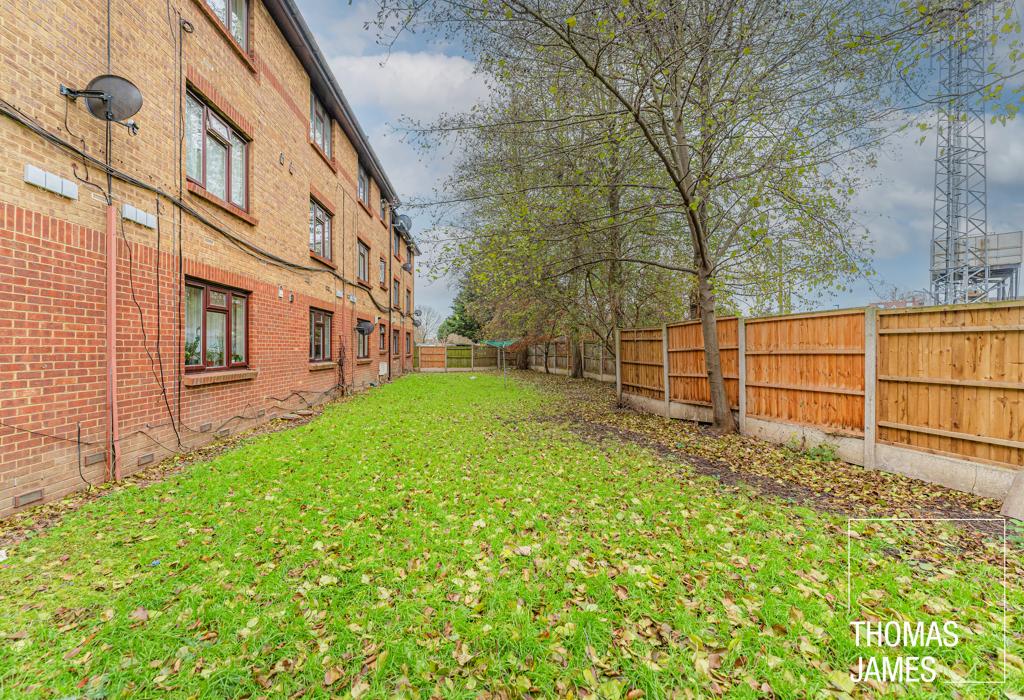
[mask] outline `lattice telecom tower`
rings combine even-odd
[[[987,220],[985,110],[982,94],[986,81],[987,46],[984,33],[967,21],[958,21],[939,57],[941,74],[935,169],[935,187],[931,252],[931,293],[936,303],[944,304],[1015,298],[1018,294],[1018,278],[1021,266],[1022,236],[1020,232],[989,235]]]

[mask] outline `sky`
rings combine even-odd
[[[446,159],[424,156],[404,141],[398,122],[404,117],[427,122],[442,113],[465,110],[486,95],[486,86],[458,47],[414,35],[407,36],[388,50],[377,43],[375,29],[365,25],[375,17],[377,3],[364,0],[297,0],[301,10],[389,176],[403,200],[428,196],[439,186],[450,166]],[[876,167],[866,173],[872,183],[860,190],[854,202],[857,222],[868,230],[874,251],[874,278],[854,284],[851,290],[822,299],[818,308],[858,306],[873,301],[893,287],[908,292],[928,287],[928,257],[932,223],[935,145],[932,133],[919,145],[920,132],[898,136],[884,146]],[[1024,123],[1020,118],[1004,126],[987,124],[988,216],[990,232],[1024,230]],[[432,280],[425,272],[429,267],[431,251],[426,249],[417,270],[417,306],[431,306],[446,316],[454,293],[447,280]],[[413,234],[421,233],[414,218]]]

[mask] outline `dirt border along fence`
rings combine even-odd
[[[743,434],[782,443],[796,442],[805,446],[831,444],[845,461],[909,476],[993,498],[1005,499],[1015,476],[1024,470],[1024,301],[886,310],[865,308],[754,318],[722,318],[717,322],[726,390]],[[638,408],[680,419],[710,422],[711,412],[700,322],[691,321],[650,328],[619,329],[614,347],[600,362],[610,359],[619,398]],[[541,346],[530,347],[530,369],[567,374],[571,353],[567,343],[551,342],[546,354]]]

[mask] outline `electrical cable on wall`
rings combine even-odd
[[[178,104],[178,118],[176,126],[179,147],[178,160],[179,196],[175,197],[156,186],[113,167],[110,162],[111,134],[109,121],[107,125],[105,163],[87,152],[84,138],[73,133],[68,125],[68,106],[66,102],[64,122],[68,133],[82,143],[80,148],[44,128],[11,104],[0,99],[0,112],[47,141],[79,157],[85,172],[85,178],[78,175],[76,163],[71,165],[77,179],[102,194],[108,205],[113,203],[112,180],[116,179],[154,194],[157,208],[157,261],[156,265],[157,323],[156,360],[150,351],[141,307],[135,294],[132,250],[125,234],[122,217],[120,230],[129,254],[129,279],[133,300],[139,312],[144,344],[152,367],[154,362],[159,365],[159,377],[154,369],[154,377],[160,384],[163,401],[179,446],[184,447],[180,428],[194,430],[181,420],[182,412],[181,373],[177,385],[177,416],[171,408],[164,373],[161,344],[162,333],[161,312],[162,234],[160,220],[162,216],[160,199],[165,198],[173,204],[177,222],[175,231],[178,259],[177,341],[180,348],[184,333],[183,328],[182,296],[184,288],[184,257],[183,253],[184,215],[189,215],[223,237],[240,250],[262,262],[301,272],[326,273],[341,282],[342,296],[346,298],[347,285],[356,283],[334,270],[294,263],[272,253],[234,234],[216,221],[183,200],[183,147],[185,135],[182,99],[180,94],[175,97]],[[178,26],[177,66],[180,93],[184,90],[184,33],[192,33],[192,25],[175,10]],[[22,432],[55,440],[89,446],[103,444],[81,440],[79,425],[77,440],[18,427],[0,421],[0,425]],[[337,385],[319,393],[318,397],[344,389],[344,354],[338,360],[339,374]],[[90,178],[89,163],[107,174],[108,189],[104,189]],[[408,314],[393,311],[390,304],[382,305],[370,290],[365,290],[369,299],[380,313],[396,313],[404,319]],[[107,1],[107,68],[111,70],[111,2]],[[283,399],[271,396],[267,399],[283,402],[296,395],[311,406],[301,390],[294,391]],[[158,442],[145,431],[138,430],[118,438],[118,444],[141,433]],[[342,224],[344,228],[344,205],[353,197],[339,185],[343,203]],[[234,415],[221,425],[237,419],[254,420],[250,416]],[[171,6],[168,1],[168,22],[171,23]],[[341,343],[341,353],[346,350],[345,343]],[[342,256],[344,266],[345,253],[343,249]]]

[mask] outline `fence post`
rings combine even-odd
[[[475,344],[470,343],[471,357],[471,364],[470,368],[471,370],[475,368]]]
[[[605,354],[604,341],[600,341],[600,346],[599,363],[598,377],[600,381],[604,381],[605,371]]]
[[[747,397],[746,394],[746,349],[745,326],[745,319],[741,317],[737,319],[738,353],[738,415],[739,429],[741,434],[746,434]]]
[[[877,328],[878,309],[869,307],[865,309],[864,324],[865,337],[864,342],[864,459],[864,468],[874,469],[876,465],[876,399],[877,377],[877,343],[878,339]]]
[[[616,328],[615,331],[615,371],[616,395],[617,401],[621,401],[622,395],[621,355],[621,338],[620,329]]]
[[[662,325],[662,352],[663,374],[665,413],[665,417],[671,417],[671,397],[670,386],[669,363],[668,340],[669,340],[667,323]]]

